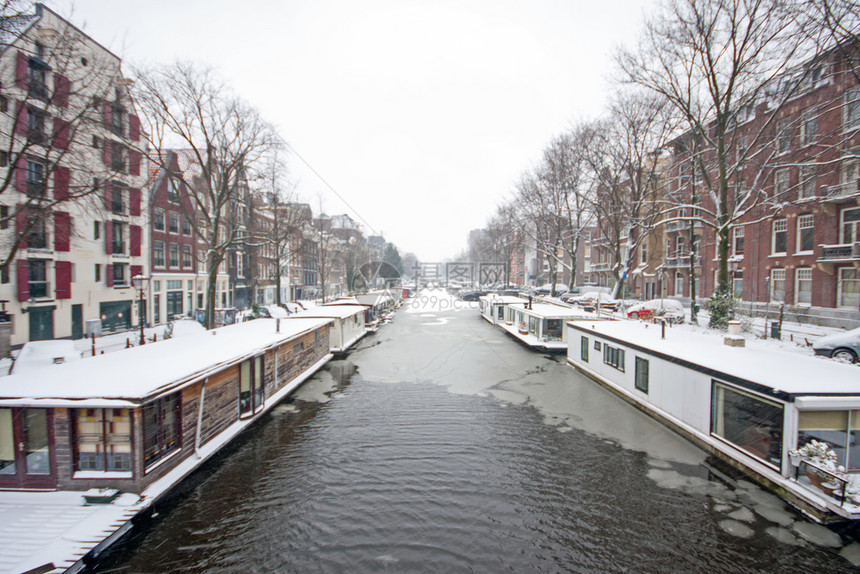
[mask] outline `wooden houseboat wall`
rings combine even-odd
[[[357,303],[327,304],[293,315],[298,318],[318,318],[327,319],[333,323],[330,336],[331,352],[338,354],[345,353],[362,337],[367,333],[365,318],[365,306]]]

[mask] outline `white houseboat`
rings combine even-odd
[[[525,344],[536,349],[557,352],[563,352],[567,350],[567,332],[564,327],[565,322],[575,319],[583,319],[592,317],[592,315],[582,310],[546,303],[515,302],[504,304],[504,321],[496,324]]]
[[[493,325],[504,324],[505,320],[505,306],[520,303],[524,304],[529,301],[521,297],[506,295],[500,295],[493,293],[479,297],[479,301],[482,317]]]
[[[730,346],[716,336],[679,329],[667,329],[665,339],[660,326],[627,321],[576,321],[567,323],[569,363],[765,487],[770,489],[804,512],[820,522],[860,519],[860,390],[860,372],[856,367],[787,351]],[[814,441],[827,442],[844,472],[793,451]],[[729,337],[726,342],[738,344],[738,337]]]
[[[341,300],[306,310],[293,316],[295,318],[317,318],[328,319],[333,323],[330,334],[330,344],[332,353],[339,356],[347,353],[352,346],[367,333],[365,318],[365,311],[367,307],[358,303],[353,297],[348,300]]]

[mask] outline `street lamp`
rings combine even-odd
[[[145,345],[144,327],[144,315],[143,292],[148,279],[141,274],[133,276],[131,280],[134,288],[139,291],[139,312],[140,334],[140,338],[139,345]]]

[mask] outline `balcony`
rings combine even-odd
[[[609,262],[602,262],[598,263],[591,263],[591,272],[599,272],[610,271],[613,265]]]
[[[675,256],[666,258],[662,266],[666,269],[674,269],[689,268],[690,262],[690,253],[685,254],[676,254]],[[697,256],[695,260],[695,267],[702,267],[702,260],[701,256]]]
[[[691,222],[689,221],[671,221],[665,225],[665,232],[684,231],[689,231]],[[702,225],[701,221],[693,221],[693,227],[698,230],[702,229]]]
[[[823,201],[828,202],[837,202],[857,197],[860,197],[860,179],[846,183],[822,188]]]
[[[826,245],[819,245],[818,261],[830,262],[855,261],[860,259],[860,242],[856,242],[852,244]]]

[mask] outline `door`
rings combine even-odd
[[[29,341],[49,340],[54,338],[53,321],[53,307],[31,307],[28,312],[29,318]]]
[[[74,304],[71,309],[72,331],[72,339],[80,339],[84,336],[83,313],[83,306],[80,304]]]
[[[1,407],[0,412],[0,488],[20,488],[43,489],[56,487],[56,476],[54,458],[52,447],[53,439],[53,426],[52,413],[49,409]]]
[[[167,293],[167,321],[172,320],[174,316],[183,314],[182,303],[182,291],[171,291]]]

